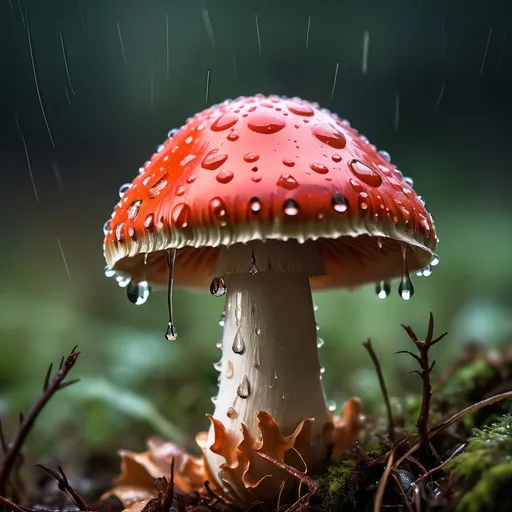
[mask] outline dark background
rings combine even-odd
[[[131,180],[170,130],[213,102],[254,93],[297,95],[331,109],[347,119],[381,149],[386,149],[404,174],[410,175],[437,223],[441,263],[430,278],[415,278],[416,294],[407,304],[394,293],[387,301],[378,301],[371,286],[352,293],[343,290],[315,295],[320,334],[326,342],[321,354],[327,395],[341,404],[350,394],[360,394],[371,408],[379,386],[361,342],[370,335],[381,358],[393,394],[402,395],[416,387],[414,377],[405,377],[413,362],[393,353],[409,346],[399,324],[410,324],[423,333],[431,310],[440,328],[451,333],[435,353],[440,367],[449,363],[471,342],[502,346],[512,339],[512,206],[511,202],[512,90],[512,10],[510,2],[418,1],[226,1],[0,0],[0,415],[13,421],[39,390],[48,363],[78,344],[83,352],[74,375],[84,381],[60,394],[44,413],[29,444],[36,457],[81,457],[95,449],[112,456],[118,447],[141,449],[145,437],[153,433],[186,443],[207,424],[203,414],[213,410],[209,397],[215,393],[216,373],[210,364],[220,357],[214,344],[222,334],[217,322],[223,303],[206,293],[177,292],[174,305],[180,338],[172,344],[162,338],[166,324],[165,295],[154,294],[143,308],[129,305],[124,291],[103,276],[102,226],[118,199],[118,186]],[[364,31],[370,35],[367,73],[362,70]],[[33,66],[51,136],[45,124],[34,79]],[[332,95],[334,74],[338,64],[337,82]],[[206,100],[207,69],[211,74]],[[62,46],[67,56],[68,80]]]

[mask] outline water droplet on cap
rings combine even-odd
[[[285,120],[278,115],[267,111],[262,112],[256,112],[251,115],[248,120],[248,126],[252,131],[263,134],[272,134],[277,132],[283,129],[286,124]]]
[[[163,178],[161,178],[149,189],[148,196],[151,200],[157,197],[167,185],[167,180]]]
[[[142,204],[142,200],[137,200],[133,202],[132,202],[128,208],[127,211],[128,215],[128,219],[133,220],[136,218],[139,212],[141,204]]]
[[[321,348],[325,343],[323,339],[321,338],[317,338],[317,348]]]
[[[217,174],[216,179],[219,183],[226,184],[230,182],[233,178],[234,176],[233,172],[223,169],[225,170],[222,170]]]
[[[116,275],[116,271],[108,266],[107,264],[104,268],[104,275],[108,278],[114,277]]]
[[[333,197],[331,201],[333,207],[336,212],[341,213],[347,211],[349,204],[347,199],[338,192],[336,192]]]
[[[404,177],[403,179],[405,182],[406,183],[411,187],[413,187],[414,183],[413,179],[409,177]]]
[[[233,113],[226,113],[221,116],[213,122],[211,126],[211,130],[216,132],[223,131],[235,125],[239,119],[237,115]]]
[[[179,203],[173,207],[171,214],[171,219],[174,225],[179,228],[186,228],[188,224],[188,216],[190,212],[190,208],[187,204],[183,203]]]
[[[253,152],[245,154],[243,158],[245,162],[251,163],[256,161],[259,159],[259,155],[256,153]]]
[[[235,335],[232,347],[232,349],[235,354],[242,355],[245,351],[245,344],[243,340],[239,330],[238,329]]]
[[[289,199],[284,202],[283,206],[283,210],[286,215],[290,216],[294,216],[298,214],[300,209],[299,205],[296,201],[292,199]]]
[[[228,158],[228,154],[221,152],[217,149],[213,149],[205,155],[206,156],[202,159],[201,166],[208,170],[215,170],[221,166]]]
[[[119,189],[119,194],[120,198],[122,198],[126,192],[127,192],[131,185],[130,183],[125,183],[127,184],[123,184]]]
[[[433,259],[431,260],[430,265],[432,266],[436,266],[438,265],[440,260],[438,255],[434,253]]]
[[[219,325],[224,328],[225,322],[226,315],[224,311],[220,316],[219,319]]]
[[[261,208],[261,204],[260,200],[256,197],[253,197],[249,202],[249,206],[252,212],[255,213],[255,214],[260,212]]]
[[[387,151],[381,150],[382,151],[378,151],[379,155],[383,157],[387,162],[391,162],[391,158],[389,153]]]
[[[346,145],[346,141],[345,137],[342,133],[332,127],[328,127],[317,125],[312,128],[312,132],[315,137],[320,141],[326,144],[335,149],[343,149]]]
[[[319,174],[326,174],[330,171],[329,170],[325,165],[318,163],[312,163],[310,166],[310,168],[314,171]]]
[[[373,187],[378,187],[381,185],[382,181],[381,177],[376,171],[366,164],[355,159],[350,162],[350,168],[356,177],[366,184]]]
[[[328,400],[327,403],[328,410],[331,412],[333,412],[336,410],[337,406],[336,401],[332,400]]]
[[[299,184],[293,176],[287,173],[283,173],[285,174],[281,174],[281,175],[276,183],[276,185],[286,189],[288,190],[292,190],[298,187],[300,185]]]

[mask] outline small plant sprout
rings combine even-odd
[[[121,198],[105,228],[104,251],[107,263],[106,273],[127,289],[128,298],[137,305],[147,301],[152,286],[167,285],[169,316],[166,338],[175,340],[178,335],[172,311],[172,287],[209,289],[214,297],[225,296],[221,361],[216,366],[221,376],[209,433],[199,438],[209,476],[218,493],[241,506],[277,495],[283,481],[295,481],[285,469],[309,473],[324,462],[328,453],[341,453],[356,441],[360,405],[358,399],[349,400],[342,420],[333,415],[323,393],[312,290],[355,287],[372,282],[380,299],[389,295],[391,279],[399,278],[398,294],[407,301],[415,292],[409,275],[437,262],[435,226],[421,199],[384,152],[380,152],[344,120],[313,103],[294,98],[254,96],[228,100],[197,114],[166,140],[129,185],[122,187]]]

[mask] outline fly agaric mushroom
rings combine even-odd
[[[137,304],[146,301],[151,285],[168,284],[169,314],[168,340],[175,338],[171,295],[173,286],[207,288],[215,295],[226,295],[219,390],[208,436],[200,438],[207,467],[218,489],[235,502],[244,503],[276,493],[284,477],[282,471],[258,453],[303,469],[325,459],[328,427],[333,418],[324,398],[317,347],[317,334],[311,291],[376,283],[378,297],[388,296],[390,279],[400,277],[399,293],[408,300],[414,291],[408,274],[438,262],[434,252],[437,240],[432,219],[407,179],[391,164],[388,153],[378,151],[366,138],[330,112],[304,100],[258,96],[224,102],[195,115],[179,130],[173,131],[131,184],[121,189],[122,197],[106,227],[104,251],[108,265],[107,272],[128,288],[128,297]],[[358,403],[352,400],[344,434],[335,436],[342,448],[354,441]]]

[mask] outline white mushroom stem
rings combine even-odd
[[[309,277],[323,273],[322,263],[313,248],[293,241],[283,242],[270,241],[246,245],[238,244],[221,252],[214,274],[224,276],[227,288],[219,390],[214,415],[239,442],[241,438],[241,423],[245,425],[254,437],[258,438],[257,412],[261,410],[269,412],[277,422],[283,434],[290,435],[303,419],[314,418],[312,442],[320,450],[324,425],[331,420],[321,382],[321,369],[317,349],[317,333]],[[207,450],[207,461],[214,476],[223,462],[223,458]],[[214,431],[210,428],[208,446],[214,442]],[[326,455],[317,453],[318,459]]]

